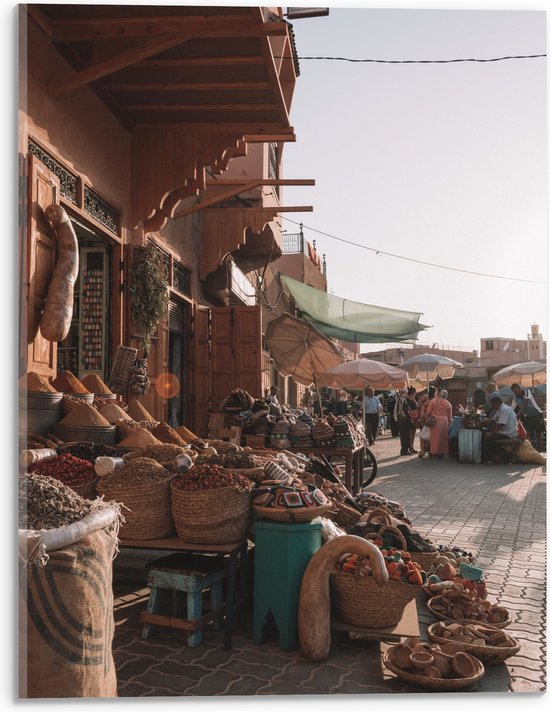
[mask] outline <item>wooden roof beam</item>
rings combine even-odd
[[[227,82],[213,82],[164,82],[160,84],[153,82],[144,83],[140,82],[133,83],[129,82],[121,83],[104,83],[103,88],[108,91],[175,91],[223,91],[252,90],[262,90],[271,88],[271,84],[267,81]]]
[[[141,60],[177,45],[184,44],[192,37],[188,34],[179,32],[157,37],[134,48],[125,51],[106,60],[94,64],[79,72],[72,78],[50,86],[53,93],[58,96],[78,88],[109,74],[136,63]]]
[[[274,101],[273,103],[221,104],[150,104],[146,103],[142,104],[121,104],[121,110],[126,111],[157,111],[161,112],[168,111],[195,111],[208,112],[251,111],[269,111],[276,108]]]
[[[205,57],[187,57],[175,58],[147,59],[140,63],[142,66],[151,67],[187,67],[224,66],[233,65],[237,66],[248,65],[264,65],[264,60],[263,56],[257,55],[247,55],[237,56],[223,55],[225,56]]]
[[[295,136],[293,127],[284,127],[279,124],[251,122],[234,122],[230,123],[224,122],[215,123],[211,122],[203,122],[199,123],[193,122],[175,121],[177,122],[147,123],[139,123],[134,126],[134,131],[156,132],[168,129],[173,130],[187,131],[199,133],[206,132],[211,132],[215,133],[226,132],[247,135],[263,136],[265,141],[269,141],[273,135],[282,136],[288,135],[291,139]]]
[[[53,33],[52,40],[62,42],[92,41],[99,38],[144,37],[152,37],[175,32],[180,32],[198,37],[220,38],[269,36],[270,35],[285,35],[289,31],[286,22],[271,22],[267,23],[243,21],[243,19],[219,20],[199,20],[183,16],[174,16],[145,22],[130,24],[125,24],[125,18],[110,20],[109,24],[98,27],[96,21],[79,21],[55,20],[51,22]]]
[[[295,142],[296,138],[295,134],[281,134],[263,135],[247,134],[243,137],[246,143],[254,143],[277,142]]]
[[[21,10],[26,10],[27,14],[35,21],[46,35],[48,37],[52,39],[54,32],[53,26],[51,20],[41,8],[39,5],[32,4],[29,4],[22,6]]]
[[[278,179],[258,178],[256,179],[249,179],[255,181],[259,184],[267,186],[315,186],[315,179]],[[218,186],[241,185],[246,184],[247,180],[231,179],[220,179],[207,181],[207,187],[214,186]]]

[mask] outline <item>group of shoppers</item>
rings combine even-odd
[[[447,400],[448,392],[444,389],[437,390],[434,386],[430,386],[427,393],[423,395],[417,400],[415,387],[402,388],[396,394],[394,409],[394,418],[397,423],[400,440],[400,456],[415,454],[422,458],[425,454],[441,459],[449,453],[448,431],[452,421],[452,404]],[[425,426],[429,428],[429,439],[420,438],[420,451],[416,450],[414,446],[415,435],[417,429],[421,429]]]

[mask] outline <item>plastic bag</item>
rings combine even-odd
[[[424,425],[420,431],[419,435],[420,439],[428,441],[430,440],[430,428],[426,425]]]

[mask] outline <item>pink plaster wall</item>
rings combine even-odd
[[[32,137],[66,166],[81,175],[94,191],[124,214],[129,212],[130,202],[129,181],[130,137],[128,132],[90,89],[83,87],[56,98],[48,89],[49,85],[75,75],[73,71],[30,17],[27,26],[28,65],[26,74],[27,82],[27,106],[24,105],[25,92],[19,92],[23,103],[19,110],[19,151],[26,156],[27,150],[27,136]]]

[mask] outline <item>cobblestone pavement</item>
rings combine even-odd
[[[368,489],[402,503],[417,529],[436,543],[455,545],[473,552],[486,574],[489,599],[510,609],[513,620],[507,631],[521,642],[521,651],[506,663],[486,668],[486,674],[472,692],[543,692],[546,688],[546,468],[532,465],[475,465],[399,456],[399,441],[385,434],[372,446],[379,463],[378,477]],[[299,651],[285,652],[279,649],[276,629],[267,628],[262,645],[252,644],[250,617],[245,628],[236,625],[231,650],[223,650],[222,634],[207,628],[202,646],[187,648],[183,633],[163,628],[147,641],[142,640],[138,614],[146,607],[148,594],[143,567],[148,555],[143,552],[123,552],[115,561],[115,623],[114,653],[120,697],[148,697],[250,695],[378,694],[422,691],[395,678],[382,667],[381,656],[387,644],[352,639],[345,633],[333,633],[330,657],[322,663],[311,663]],[[420,595],[417,600],[421,634],[426,639],[425,627],[433,622]]]

